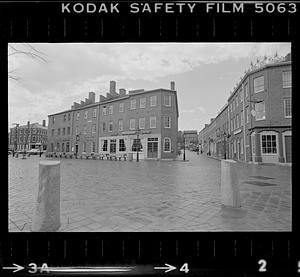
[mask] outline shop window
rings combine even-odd
[[[126,147],[124,139],[120,139],[119,142],[119,152],[123,152],[126,151]]]
[[[277,144],[276,135],[263,135],[261,136],[262,148],[262,154],[277,154]]]

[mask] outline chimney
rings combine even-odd
[[[73,104],[74,108],[77,108],[79,105],[79,103],[75,102]]]
[[[43,120],[42,122],[42,126],[45,127],[46,127],[46,120]]]
[[[210,121],[210,123],[215,119],[213,118],[211,118]]]
[[[102,102],[106,100],[106,98],[102,95],[100,95],[99,102]]]
[[[114,81],[110,81],[110,91],[109,91],[112,95],[116,93],[116,82]]]
[[[85,98],[85,104],[89,104],[89,99],[87,98]]]
[[[170,83],[170,89],[174,91],[175,91],[175,83],[176,82],[172,81]]]
[[[119,95],[122,96],[126,95],[126,91],[123,87],[122,89],[119,89]]]
[[[90,103],[95,103],[95,93],[93,92],[89,92],[89,97]]]

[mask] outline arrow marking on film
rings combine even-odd
[[[173,266],[166,263],[165,262],[166,267],[154,267],[154,269],[159,270],[165,270],[165,274],[166,273],[168,272],[176,269],[177,268]]]
[[[25,268],[21,266],[16,264],[12,264],[15,266],[13,267],[3,267],[3,269],[7,269],[9,270],[16,269],[12,272],[14,273],[23,269]]]

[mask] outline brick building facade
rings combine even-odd
[[[95,94],[90,92],[89,97],[79,103],[74,103],[71,109],[60,113],[49,115],[49,126],[48,130],[49,138],[49,152],[74,152],[80,155],[83,153],[89,155],[93,153],[113,155],[125,155],[132,154],[134,159],[138,150],[140,159],[172,159],[176,158],[178,122],[178,111],[177,94],[175,90],[175,83],[171,82],[171,89],[157,89],[148,91],[142,90],[136,90],[126,93],[126,89],[120,89],[118,94],[116,91],[116,82],[110,81],[110,91],[105,96],[100,95],[99,102],[95,102]],[[62,130],[69,128],[70,132],[62,134]],[[64,120],[65,117],[70,118],[70,120]]]
[[[260,163],[292,163],[292,128],[291,124],[292,110],[292,67],[291,56],[290,54],[283,58],[277,57],[265,60],[256,65],[251,67],[245,74],[229,97],[225,107],[211,123],[200,131],[199,136],[203,150],[210,147],[205,144],[212,143],[214,146],[219,141],[212,139],[220,137],[219,144],[210,154],[217,157],[222,157],[219,152],[227,153],[227,158],[249,162]],[[227,123],[224,122],[225,113],[228,117]],[[220,135],[223,135],[223,150],[222,145]],[[223,120],[218,120],[222,115]],[[212,125],[217,126],[212,129]]]

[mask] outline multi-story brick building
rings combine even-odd
[[[292,113],[292,85],[291,78],[292,74],[291,59],[291,55],[289,54],[283,58],[276,57],[265,60],[250,68],[236,86],[228,99],[227,108],[228,121],[227,122],[227,132],[223,131],[225,143],[224,147],[228,153],[227,157],[238,160],[257,163],[261,162],[268,163],[292,163],[292,157],[291,147],[292,131],[291,121]],[[224,120],[215,123],[217,130],[224,126]],[[212,127],[209,136],[213,136]],[[209,130],[207,126],[202,130]],[[218,154],[213,152],[214,155],[219,156]],[[202,137],[204,132],[201,131]]]
[[[89,98],[79,104],[75,102],[71,109],[60,113],[49,115],[49,152],[74,152],[80,155],[83,153],[89,154],[94,153],[113,155],[125,155],[132,154],[134,159],[139,149],[139,158],[156,159],[172,159],[176,157],[177,153],[178,107],[177,98],[177,94],[175,90],[175,83],[171,82],[171,89],[157,89],[148,91],[142,90],[136,90],[126,93],[126,89],[120,89],[118,94],[116,91],[116,82],[110,81],[110,92],[106,96],[100,95],[100,101],[95,103],[95,93],[90,93]],[[62,129],[70,127],[70,133],[67,137],[62,135]],[[61,120],[70,115],[70,122]],[[68,149],[63,148],[63,144],[69,146]]]
[[[191,145],[198,145],[198,134],[197,130],[185,130],[184,132],[183,130],[183,135],[185,142],[185,144],[187,147]]]
[[[10,128],[10,136],[9,149],[17,151],[27,151],[33,149],[37,149],[46,150],[47,144],[47,131],[46,122],[44,119],[42,124],[36,123],[27,123],[27,125],[17,125],[16,127]]]

